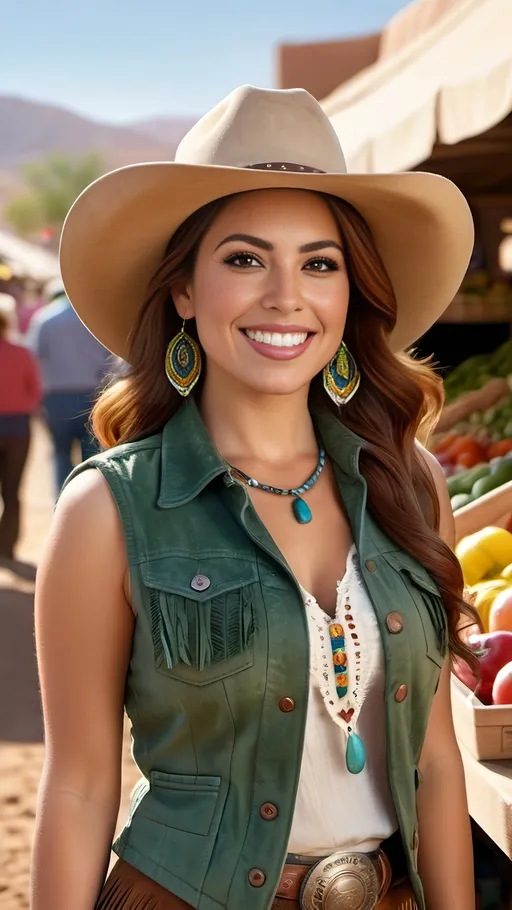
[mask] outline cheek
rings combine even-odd
[[[239,275],[235,274],[221,265],[213,264],[208,268],[203,268],[193,283],[194,309],[197,321],[220,322],[227,325],[243,314],[248,295],[250,282],[244,282]]]
[[[348,311],[350,291],[349,281],[346,274],[341,274],[339,279],[330,283],[328,288],[318,298],[316,302],[316,314],[322,324],[326,338],[339,342],[343,334]]]

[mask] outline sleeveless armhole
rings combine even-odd
[[[119,475],[119,467],[115,462],[98,457],[93,457],[79,465],[74,469],[65,482],[63,490],[74,477],[88,469],[95,469],[101,472],[108,486],[118,510],[122,525],[126,546],[131,589],[130,606],[135,616],[137,616],[137,610],[133,600],[134,586],[137,580],[133,578],[133,569],[140,562],[132,520],[122,481]]]

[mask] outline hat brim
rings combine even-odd
[[[276,188],[306,189],[331,194],[352,203],[370,227],[397,297],[397,323],[389,342],[396,352],[413,344],[440,316],[455,296],[467,269],[473,247],[474,231],[470,209],[462,193],[448,180],[435,174],[416,172],[381,175],[324,174],[253,170],[233,167],[192,165],[170,162],[135,164],[109,173],[92,184],[80,195],[67,216],[61,237],[60,254],[61,273],[68,297],[83,323],[111,352],[129,360],[128,338],[144,300],[150,280],[156,271],[172,234],[189,215],[214,199],[245,191]]]

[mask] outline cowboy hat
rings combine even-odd
[[[348,174],[338,137],[318,102],[304,89],[271,90],[242,85],[196,123],[179,145],[174,162],[158,162],[133,165],[112,171],[90,185],[74,203],[64,224],[60,249],[61,272],[68,297],[84,324],[108,349],[124,358],[129,358],[128,336],[171,236],[189,215],[214,199],[245,191],[273,188],[299,188],[331,194],[350,202],[368,222],[397,297],[397,323],[389,342],[397,352],[414,342],[436,321],[452,300],[465,274],[473,247],[473,223],[468,205],[456,185],[438,175],[416,172],[382,175]]]

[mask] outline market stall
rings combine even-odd
[[[443,369],[450,369],[472,354],[489,353],[510,336],[512,320],[512,92],[512,19],[509,0],[415,0],[394,17],[383,32],[378,60],[321,102],[343,144],[349,171],[371,173],[417,169],[438,173],[453,180],[465,194],[472,209],[476,230],[475,250],[468,274],[452,306],[418,345],[420,355],[432,354]]]
[[[9,274],[19,279],[29,278],[35,281],[43,283],[59,275],[59,265],[56,255],[40,247],[19,238],[10,233],[0,230],[0,263],[8,270]],[[3,280],[1,272],[0,273],[0,280]]]
[[[487,680],[487,691],[478,690],[476,679],[457,666],[452,685],[454,720],[465,768],[470,813],[475,822],[477,873],[482,908],[503,908],[503,891],[511,893],[512,861],[512,303],[512,27],[510,0],[416,0],[396,15],[383,32],[378,60],[321,102],[343,144],[349,171],[367,173],[425,170],[443,175],[456,183],[469,201],[475,224],[475,248],[468,272],[456,298],[438,323],[417,343],[420,356],[433,355],[445,380],[447,404],[430,445],[446,472],[457,531],[457,549],[469,595],[476,606],[485,639],[475,643]],[[485,891],[486,835],[494,852],[490,865],[499,869],[499,882]],[[494,642],[504,640],[500,654],[493,657]]]

